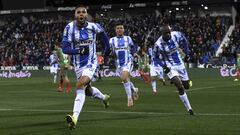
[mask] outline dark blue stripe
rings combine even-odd
[[[116,47],[115,46],[114,42],[114,38],[112,38],[112,48]]]
[[[66,27],[67,31],[66,30],[66,34],[68,37],[70,27],[69,23]]]
[[[173,52],[175,53],[171,54],[171,56],[174,62],[175,63],[179,64],[180,62],[180,60],[177,52]],[[171,38],[169,47],[174,48],[176,47],[176,44],[175,43]],[[177,38],[175,34],[174,36],[176,39],[177,42]]]
[[[63,41],[67,41],[68,42],[69,41],[68,37],[70,26],[68,24],[66,27],[66,35],[64,35],[63,40]]]
[[[125,64],[125,51],[119,51],[118,54],[119,61],[119,65],[122,66]]]
[[[112,38],[112,48],[114,53],[115,53],[115,49],[114,38]]]
[[[88,39],[89,35],[88,37],[88,29],[85,27],[84,29],[80,29],[80,40],[84,40]]]
[[[95,45],[96,47],[96,42],[93,46],[93,50],[92,55],[93,53],[91,62],[93,65],[94,61],[94,55],[96,51],[95,48],[96,50]],[[93,25],[92,28],[92,34],[94,42],[95,40],[95,36],[96,32],[95,34],[95,29]]]
[[[174,63],[175,63],[179,64],[180,62],[180,60],[177,52],[175,52],[170,56],[172,56]]]
[[[88,61],[88,55],[82,55],[80,56],[79,54],[80,60],[80,67],[83,67],[87,65]]]
[[[117,39],[119,40],[117,41],[118,43],[118,47],[124,46],[124,41],[122,37]]]
[[[74,48],[75,50],[75,21],[73,24],[72,37],[73,50]],[[76,60],[77,62],[76,57],[76,55],[72,55],[73,58],[71,59],[74,59],[75,65],[77,65]]]
[[[103,30],[102,26],[98,23],[96,23],[97,28],[101,30],[102,31]]]
[[[178,42],[177,37],[178,36],[174,35],[176,41]]]

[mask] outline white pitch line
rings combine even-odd
[[[130,114],[147,115],[184,115],[187,113],[169,113],[153,112],[134,112],[128,111],[130,112],[126,111],[83,111],[83,113],[97,113],[114,114]],[[21,111],[38,112],[72,112],[72,110],[56,110],[40,109],[0,109],[0,111]],[[195,113],[195,115],[200,116],[240,116],[240,114],[238,113]]]
[[[208,87],[203,87],[195,88],[187,90],[185,91],[194,91],[198,90],[207,89],[217,88],[218,87],[210,86]]]
[[[210,86],[206,87],[192,88],[191,90],[191,88],[188,90],[186,90],[187,92],[194,91],[207,89],[220,88],[234,86],[235,87],[236,86],[240,86],[240,84],[235,84],[231,85],[219,86]],[[174,91],[177,92],[179,91]]]

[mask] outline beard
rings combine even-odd
[[[79,18],[81,19],[77,19],[77,25],[80,26],[84,26],[86,22],[86,19],[84,18]]]

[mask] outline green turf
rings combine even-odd
[[[101,91],[112,95],[110,108],[104,109],[102,103],[95,99],[87,97],[84,107],[77,125],[76,129],[72,131],[68,130],[65,120],[65,116],[72,111],[74,97],[74,93],[68,94],[64,93],[60,94],[56,91],[57,85],[53,85],[50,80],[50,75],[43,77],[36,77],[24,79],[0,79],[0,134],[3,135],[90,135],[179,135],[238,135],[240,132],[240,82],[233,82],[233,78],[222,78],[213,76],[207,77],[203,75],[196,75],[192,76],[193,86],[187,93],[193,108],[196,114],[195,116],[189,116],[179,98],[174,86],[170,85],[164,86],[158,81],[158,95],[153,96],[151,90],[151,86],[143,83],[141,79],[131,79],[140,90],[140,99],[135,103],[133,108],[127,108],[127,99],[122,84],[118,78],[108,78],[101,82],[94,83],[94,86],[98,87]],[[72,85],[74,86],[75,81],[72,77]]]

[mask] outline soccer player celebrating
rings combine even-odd
[[[70,130],[76,128],[77,121],[85,101],[85,96],[91,96],[100,100],[104,103],[106,109],[109,105],[110,96],[106,94],[105,95],[100,92],[100,90],[90,84],[92,78],[97,66],[96,43],[96,34],[100,34],[100,38],[104,44],[104,50],[103,55],[105,52],[109,52],[109,45],[108,38],[104,30],[99,24],[90,22],[87,21],[87,11],[86,7],[82,5],[78,5],[75,9],[75,20],[71,22],[65,27],[63,37],[62,43],[62,47],[63,53],[67,54],[72,55],[75,72],[77,77],[76,90],[76,97],[74,103],[73,111],[73,115],[67,115],[66,119]]]
[[[132,107],[133,105],[133,99],[136,100],[138,99],[138,89],[133,89],[133,91],[131,91],[131,86],[130,75],[129,73],[131,69],[131,55],[136,55],[134,50],[135,48],[132,40],[131,37],[127,36],[124,35],[124,28],[123,24],[119,22],[119,23],[116,24],[115,28],[116,36],[111,38],[109,41],[112,51],[112,52],[116,57],[115,56],[117,71],[118,75],[119,74],[124,86],[124,88],[126,92],[128,101],[127,105],[128,107]],[[132,53],[134,54],[129,54]]]
[[[58,67],[58,58],[56,52],[57,51],[52,51],[52,53],[49,58],[51,68],[50,66],[50,73],[53,74],[53,83],[56,83],[57,79]]]
[[[169,25],[163,25],[161,28],[162,36],[155,42],[154,49],[154,61],[161,65],[163,68],[164,73],[166,73],[169,78],[173,83],[176,87],[179,93],[179,96],[184,105],[190,114],[190,116],[194,114],[186,93],[185,94],[185,89],[189,89],[189,78],[185,67],[182,59],[181,58],[179,51],[179,47],[182,47],[186,56],[187,57],[188,57],[189,51],[189,47],[187,41],[185,37],[181,32],[175,31],[171,31]]]

